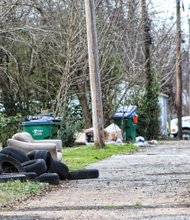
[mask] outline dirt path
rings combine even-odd
[[[56,219],[99,220],[103,219],[110,220],[122,220],[130,219],[134,220],[139,219],[171,220],[180,219],[178,220],[190,219],[190,142],[172,142],[156,145],[158,146],[142,149],[134,155],[117,155],[89,166],[89,168],[97,168],[100,172],[100,177],[96,179],[72,181],[64,181],[60,186],[59,190],[51,192],[48,194],[26,202],[13,209],[15,210],[1,212],[0,219],[19,219],[23,220],[42,219]]]

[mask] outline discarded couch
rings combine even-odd
[[[62,157],[62,141],[58,139],[54,139],[38,140],[34,140],[31,135],[27,132],[19,132],[12,136],[12,138],[7,140],[7,146],[14,148],[18,150],[25,151],[23,152],[28,153],[34,150],[45,150],[49,151],[53,159],[56,160],[61,161]]]

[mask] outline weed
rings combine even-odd
[[[114,207],[114,205],[107,205],[106,208],[109,209],[113,209]]]
[[[38,194],[40,191],[46,187],[47,187],[47,184],[42,184],[42,183],[26,181],[27,182],[22,182],[18,180],[14,181],[9,181],[5,183],[0,183],[0,196],[1,194],[0,201],[0,207],[5,206],[7,205],[5,204],[9,204],[15,201],[21,200],[26,198],[29,196]]]
[[[139,208],[140,207],[142,206],[142,203],[139,201],[137,201],[134,206]]]

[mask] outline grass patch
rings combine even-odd
[[[63,159],[64,163],[68,166],[70,170],[74,170],[81,169],[90,164],[98,161],[116,154],[127,154],[135,152],[138,148],[136,146],[128,144],[124,144],[126,145],[119,145],[121,146],[113,145],[106,145],[104,148],[100,149],[97,148],[93,145],[87,145],[78,147],[66,148],[63,149]]]
[[[46,186],[47,188],[47,184],[35,182],[28,181],[24,182],[22,182],[18,180],[14,181],[9,181],[4,183],[0,183],[0,208],[4,208],[14,202],[22,200],[30,196],[35,195],[41,192]]]

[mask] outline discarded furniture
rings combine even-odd
[[[34,150],[48,150],[51,154],[52,158],[55,160],[61,161],[62,157],[62,141],[58,139],[54,139],[38,140],[34,140],[31,135],[27,132],[19,132],[12,136],[12,138],[7,140],[7,145],[16,149],[21,150],[27,153]]]

